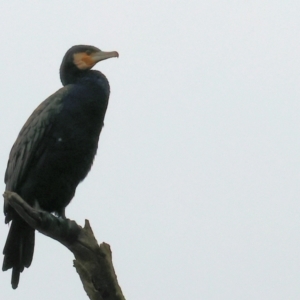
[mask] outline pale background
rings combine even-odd
[[[121,57],[100,63],[95,67],[107,75],[111,85],[111,98],[96,160],[89,176],[78,188],[76,196],[67,210],[67,216],[82,224],[88,218],[99,242],[105,241],[112,246],[114,263],[121,287],[127,300],[179,300],[184,299],[215,300],[300,299],[300,217],[299,190],[300,150],[299,127],[300,1],[233,1],[192,1],[144,1],[88,0],[15,1],[1,1],[0,112],[1,143],[0,156],[0,174],[4,175],[9,151],[23,123],[38,104],[60,87],[58,69],[64,54],[73,44],[91,44],[103,50],[118,50]],[[38,234],[33,265],[22,273],[18,290],[12,291],[10,284],[10,272],[0,273],[0,299],[77,299],[87,299],[72,263],[72,254],[57,242]],[[1,248],[4,244],[8,230],[4,223],[0,226]]]

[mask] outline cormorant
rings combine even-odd
[[[74,196],[77,185],[84,179],[90,170],[97,150],[99,137],[107,108],[110,91],[108,80],[102,73],[91,69],[99,61],[113,57],[119,57],[117,52],[104,52],[93,46],[78,45],[70,48],[66,53],[62,61],[60,69],[60,77],[63,87],[44,101],[36,108],[22,128],[11,150],[5,175],[6,190],[16,192],[30,205],[65,218],[65,208]],[[18,286],[20,274],[25,267],[29,267],[32,261],[34,246],[35,232],[8,204],[4,203],[5,224],[12,221],[4,249],[3,271],[12,268],[11,284],[14,289]]]

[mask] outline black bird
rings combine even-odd
[[[97,150],[99,137],[102,127],[108,103],[110,88],[107,78],[100,72],[90,69],[99,61],[113,57],[118,57],[118,52],[104,52],[93,46],[77,45],[69,49],[63,59],[60,69],[60,77],[63,87],[40,104],[34,111],[21,130],[11,150],[5,176],[6,190],[16,192],[30,205],[65,218],[65,208],[74,196],[77,185],[84,179],[90,170]],[[4,203],[5,224],[12,221],[3,252],[4,256],[3,271],[12,268],[12,276],[11,283],[14,290],[18,286],[20,274],[24,269],[29,267],[32,261],[34,249],[35,232],[8,204]]]

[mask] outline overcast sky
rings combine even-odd
[[[300,122],[299,59],[300,5],[299,1],[215,1],[188,0],[166,1],[67,0],[33,1],[1,1],[0,37],[1,43],[0,76],[1,80],[0,123],[1,138],[0,161],[0,175],[4,177],[9,151],[21,127],[37,105],[61,86],[58,71],[63,56],[70,47],[77,44],[90,44],[105,50],[117,50],[121,57],[99,63],[95,68],[106,74],[111,84],[111,96],[97,156],[90,174],[78,188],[76,195],[66,211],[67,216],[82,225],[88,218],[99,242],[105,241],[112,246],[114,265],[125,297],[129,300],[180,300],[184,299],[217,300],[300,299],[300,192],[299,188],[300,152]],[[78,276],[72,265],[73,255],[57,242],[37,233],[35,252],[32,265],[22,273],[18,290],[12,290],[10,283],[11,271],[0,273],[0,299],[41,299],[46,300],[87,299]],[[9,230],[3,219],[0,231],[2,248]]]

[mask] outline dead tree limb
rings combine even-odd
[[[109,245],[105,243],[98,245],[88,220],[86,220],[84,228],[78,225],[75,221],[59,218],[47,212],[32,208],[17,194],[13,192],[7,191],[4,194],[4,198],[30,226],[34,228],[43,234],[48,236],[58,241],[69,249],[75,255],[74,265],[78,273],[88,296],[91,300],[125,300],[117,280],[112,261],[112,253]]]

